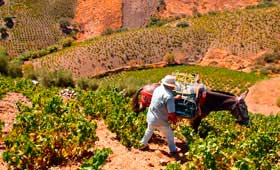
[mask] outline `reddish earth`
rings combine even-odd
[[[152,169],[163,169],[168,162],[173,161],[181,161],[181,164],[185,162],[184,154],[187,150],[187,148],[183,141],[176,139],[176,144],[182,150],[176,155],[171,157],[168,153],[168,148],[165,142],[158,132],[153,136],[150,142],[150,149],[147,151],[142,151],[133,148],[129,149],[120,144],[116,139],[116,135],[108,130],[103,120],[97,120],[98,127],[96,133],[100,140],[96,142],[96,148],[111,148],[113,152],[109,157],[106,164],[101,168],[105,170],[117,169],[122,170],[128,170],[135,169],[133,170]],[[250,88],[250,91],[246,99],[249,111],[255,113],[259,113],[267,115],[272,114],[280,113],[280,108],[276,104],[277,97],[280,97],[280,77],[276,77],[271,79],[262,81]],[[25,103],[29,103],[25,97],[17,93],[8,93],[0,102],[0,119],[5,122],[5,126],[3,130],[4,134],[8,133],[11,129],[16,115],[18,112],[16,105],[17,100]],[[67,166],[50,168],[53,170],[76,170],[80,163],[74,163]],[[0,157],[0,169],[8,169],[6,164]],[[1,143],[0,152],[1,156],[5,150],[2,138]]]
[[[259,1],[257,0],[207,0],[165,0],[166,6],[166,10],[163,11],[159,14],[163,17],[167,17],[180,15],[185,14],[183,15],[188,15],[190,16],[195,15],[196,12],[202,14],[206,13],[210,11],[215,11],[232,10],[244,7],[249,5],[253,5],[257,3]]]
[[[256,59],[260,57],[267,52],[265,51],[260,52],[257,54],[244,57],[234,55],[228,51],[222,49],[218,49],[214,48],[216,49],[209,49],[205,55],[200,62],[199,65],[206,66],[212,66],[225,68],[235,70],[249,71],[251,67],[255,64]]]
[[[78,35],[79,40],[80,39],[84,39],[91,38],[98,35],[108,28],[116,29],[121,27],[122,25],[122,0],[101,0],[103,1],[97,0],[78,0],[74,21],[79,24],[83,32]]]
[[[140,0],[105,0],[101,1],[97,0],[78,0],[78,4],[76,8],[76,13],[74,21],[81,26],[83,32],[78,35],[78,39],[82,40],[93,37],[99,35],[105,30],[109,27],[115,29],[123,27],[128,29],[144,26],[152,15],[157,15],[163,18],[168,18],[168,17],[184,15],[192,16],[198,13],[204,14],[210,11],[215,11],[232,10],[244,7],[250,5],[256,4],[260,0],[198,0],[164,0],[166,6],[159,11],[158,10],[159,4],[159,0],[150,0],[146,1]]]

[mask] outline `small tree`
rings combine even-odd
[[[8,75],[14,78],[18,77],[22,77],[23,76],[22,71],[21,63],[17,62],[13,62],[9,64],[8,71]]]
[[[6,28],[2,26],[0,26],[0,31],[1,37],[2,39],[6,39],[9,35]]]
[[[13,28],[14,24],[13,19],[14,18],[10,16],[6,16],[4,17],[3,18],[4,22],[5,22],[7,27],[9,28]]]
[[[35,75],[34,68],[32,62],[27,62],[29,63],[25,63],[22,67],[23,77],[28,78],[26,79],[31,79],[35,80],[34,79],[36,80],[37,78],[36,73]]]

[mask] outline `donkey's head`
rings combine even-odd
[[[237,118],[237,122],[240,124],[247,125],[249,124],[249,118],[247,106],[245,102],[245,99],[249,91],[247,91],[240,95],[241,96],[236,97],[236,102],[233,106],[232,111],[231,111],[233,115]]]

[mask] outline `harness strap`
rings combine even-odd
[[[198,110],[197,112],[200,116],[202,113],[201,112],[201,108],[205,102],[206,98],[206,91],[203,91],[202,94],[199,99],[198,106]]]

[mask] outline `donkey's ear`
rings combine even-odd
[[[246,91],[240,95],[240,99],[243,99],[244,100],[249,92],[249,90]]]

